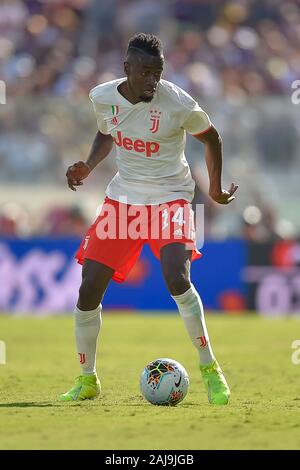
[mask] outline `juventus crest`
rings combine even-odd
[[[155,110],[151,110],[150,113],[150,120],[152,124],[151,128],[150,126],[150,130],[152,133],[156,133],[157,132],[159,128],[161,115],[162,113],[159,111]]]

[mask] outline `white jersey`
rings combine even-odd
[[[193,98],[177,86],[165,80],[160,80],[155,94],[151,102],[139,102],[134,105],[121,95],[117,88],[127,78],[121,78],[97,86],[91,90],[90,97],[94,107],[100,132],[104,134],[111,134],[116,145],[116,159],[118,171],[107,187],[106,194],[111,199],[136,205],[154,205],[178,199],[182,199],[192,202],[195,184],[191,176],[190,170],[184,154],[185,142],[185,132],[196,135],[210,129],[211,123],[207,115]]]

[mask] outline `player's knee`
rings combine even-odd
[[[180,295],[187,291],[191,286],[190,281],[186,274],[170,272],[171,273],[165,273],[165,278],[168,289],[171,295]]]
[[[102,300],[103,294],[99,288],[99,284],[93,279],[85,277],[82,281],[79,291],[79,296],[78,307],[83,310],[91,310],[95,309],[99,305]]]

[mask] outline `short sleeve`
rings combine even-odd
[[[195,107],[191,111],[187,118],[185,120],[182,126],[189,134],[196,135],[200,134],[208,130],[212,125],[209,117],[205,111],[195,102]]]
[[[107,124],[104,119],[104,117],[101,111],[101,107],[99,103],[98,104],[95,98],[95,95],[92,90],[89,95],[90,98],[92,102],[94,111],[96,116],[97,124],[99,131],[103,134],[108,135],[109,133],[108,129]]]

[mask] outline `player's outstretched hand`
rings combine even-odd
[[[237,191],[239,185],[234,185],[236,184],[232,183],[228,191],[224,190],[219,194],[217,195],[211,194],[211,198],[216,202],[220,204],[228,204],[234,200],[235,198],[236,197],[232,195]]]
[[[90,167],[84,162],[80,161],[68,167],[66,174],[67,180],[68,185],[71,190],[76,191],[76,186],[80,186],[84,184],[83,183],[82,180],[86,178],[89,174],[91,171]]]

